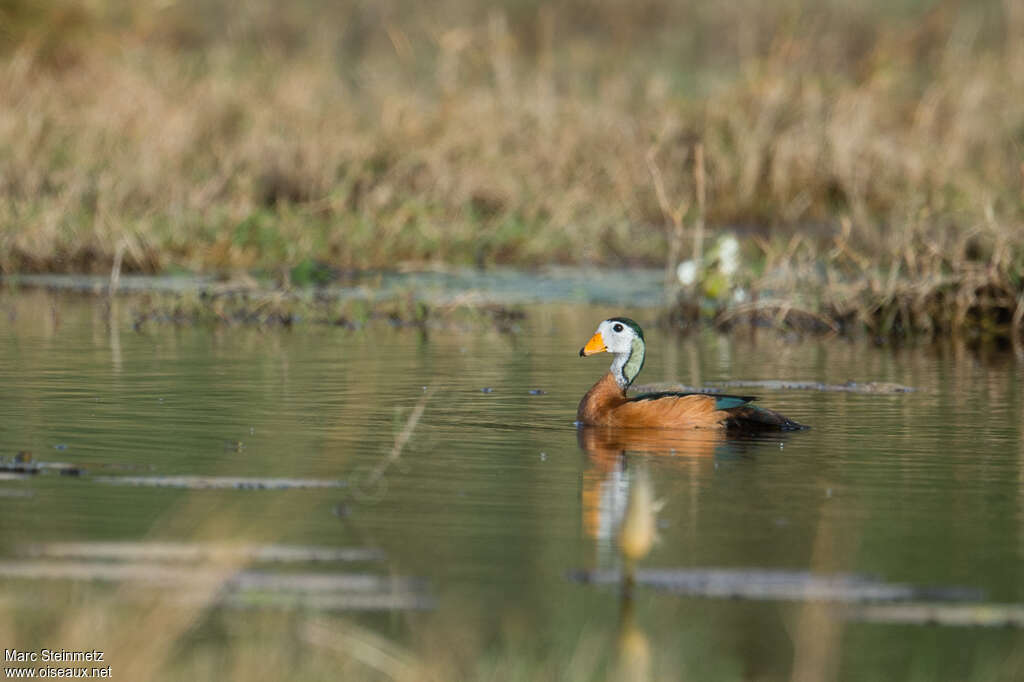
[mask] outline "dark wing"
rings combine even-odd
[[[810,427],[794,421],[773,410],[751,405],[744,405],[728,410],[729,416],[726,422],[726,428],[743,431],[761,431],[765,430],[778,431],[804,430]]]
[[[667,391],[661,392],[647,393],[628,398],[627,402],[638,402],[656,400],[664,398],[676,398],[694,395],[706,396],[715,400],[714,409],[719,410],[728,410],[744,406],[756,400],[756,397],[705,393],[699,392],[678,392]]]

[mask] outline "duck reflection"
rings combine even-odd
[[[632,429],[592,426],[577,429],[578,444],[588,458],[582,476],[581,499],[583,531],[597,542],[596,569],[617,569],[621,578],[619,597],[619,616],[613,665],[609,669],[609,681],[642,681],[654,679],[654,652],[647,635],[637,621],[634,599],[636,565],[646,557],[658,540],[658,513],[661,507],[649,470],[656,460],[658,467],[677,467],[693,474],[728,462],[737,463],[752,459],[757,450],[778,450],[786,434],[736,436],[723,430]]]
[[[715,456],[728,452],[728,442],[723,431],[707,430],[627,429],[609,427],[586,426],[577,431],[578,443],[587,456],[588,462],[583,474],[582,493],[583,528],[586,535],[599,541],[599,545],[609,545],[626,512],[626,503],[633,474],[628,466],[627,453],[677,457],[682,461],[706,460],[711,465]]]
[[[778,450],[787,434],[736,435],[720,430],[631,429],[587,426],[577,430],[578,443],[588,459],[582,477],[581,499],[583,530],[596,540],[596,569],[617,569],[621,582],[619,588],[619,614],[613,663],[608,670],[608,679],[617,682],[638,682],[655,679],[655,648],[638,622],[634,597],[636,589],[635,572],[637,564],[645,558],[658,541],[658,513],[661,508],[649,468],[657,461],[659,470],[665,466],[695,473],[730,462],[736,464],[752,459],[758,450]]]
[[[777,450],[788,437],[787,433],[767,433],[737,434],[722,430],[698,429],[654,429],[584,426],[577,429],[577,441],[587,458],[582,481],[582,525],[586,535],[597,540],[599,551],[610,547],[614,533],[623,517],[631,477],[630,460],[658,460],[691,471],[708,467],[718,468],[719,464],[752,459],[757,450]]]
[[[623,589],[620,598],[619,620],[614,662],[609,679],[615,682],[642,682],[653,679],[651,646],[647,634],[637,623],[633,595],[631,589]]]
[[[618,526],[616,536],[619,553],[623,562],[618,629],[615,660],[611,677],[615,682],[639,682],[652,679],[652,654],[649,639],[637,622],[634,598],[635,574],[636,565],[648,555],[657,540],[657,514],[662,504],[656,500],[653,484],[647,466],[643,462],[634,469],[629,482],[624,514]]]

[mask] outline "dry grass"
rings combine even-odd
[[[1024,254],[1010,233],[997,228],[981,228],[959,235],[946,233],[933,235],[924,228],[899,250],[884,257],[850,245],[850,222],[845,220],[829,251],[801,237],[794,237],[785,248],[777,249],[762,240],[766,263],[764,272],[751,282],[757,297],[753,301],[717,308],[713,320],[726,328],[744,320],[802,331],[833,333],[866,333],[876,338],[934,337],[950,333],[972,338],[1010,341],[1018,348],[1024,338]],[[693,307],[679,306],[670,317],[693,321]]]
[[[933,305],[990,294],[1018,299],[1024,265],[1024,156],[1024,17],[1019,2],[906,2],[898,8],[841,2],[729,3],[511,3],[499,10],[457,0],[422,7],[404,3],[246,3],[244,8],[210,0],[122,4],[105,1],[52,0],[44,5],[19,1],[3,12],[0,50],[0,271],[107,271],[120,251],[126,271],[271,267],[314,259],[345,267],[387,266],[398,261],[504,263],[664,263],[666,254],[690,254],[698,233],[734,228],[761,241],[747,255],[766,275],[824,262],[830,278],[814,285],[839,308],[850,295],[882,305],[888,300],[914,300],[922,286]],[[795,234],[804,253],[778,259]]]

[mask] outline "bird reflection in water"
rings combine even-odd
[[[615,661],[609,679],[614,682],[643,682],[653,679],[651,646],[647,634],[636,622],[635,605],[631,589],[623,589],[620,596],[620,607]]]
[[[662,504],[656,500],[649,472],[646,466],[642,464],[634,470],[629,482],[625,510],[616,534],[617,546],[623,563],[616,656],[611,679],[617,682],[638,682],[651,679],[651,648],[647,635],[636,621],[634,595],[636,564],[647,556],[657,540],[657,514]]]
[[[619,682],[636,682],[653,679],[651,646],[647,635],[637,622],[634,597],[636,565],[647,556],[658,540],[658,513],[662,505],[656,496],[648,466],[650,458],[667,456],[681,465],[698,467],[713,466],[718,458],[738,459],[757,441],[734,438],[719,430],[628,429],[601,427],[583,427],[578,430],[578,443],[589,459],[583,474],[582,497],[583,528],[586,534],[595,539],[598,548],[597,565],[621,566],[620,600],[615,662],[610,671],[610,679]]]
[[[604,427],[582,427],[577,432],[578,442],[588,459],[583,475],[582,490],[582,505],[583,527],[585,534],[598,542],[599,553],[606,553],[625,513],[632,472],[625,454],[661,455],[677,458],[679,462],[707,462],[710,467],[716,454],[720,454],[728,444],[725,433],[717,430],[628,429]]]

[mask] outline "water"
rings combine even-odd
[[[442,305],[456,301],[475,300],[508,305],[570,302],[613,305],[657,306],[664,302],[664,270],[648,268],[613,269],[566,266],[543,266],[528,272],[508,267],[492,267],[485,270],[467,267],[448,267],[435,271],[394,272],[378,271],[336,273],[337,281],[317,290],[320,296],[329,298],[383,300],[410,293],[428,303]],[[161,276],[125,275],[119,277],[117,287],[122,292],[195,294],[239,287],[210,276],[184,275]],[[110,277],[94,275],[29,274],[1,277],[4,282],[71,292],[106,292],[110,285]],[[273,280],[264,280],[263,284],[273,287]],[[243,288],[255,281],[248,279]]]
[[[213,564],[238,577],[229,600],[175,575],[202,575],[195,558],[46,558],[100,574],[91,580],[46,576],[54,563],[31,564],[28,575],[0,577],[0,640],[24,648],[85,646],[107,650],[115,679],[430,678],[789,680],[1015,679],[1024,676],[1021,629],[882,623],[853,613],[856,604],[789,599],[729,599],[670,593],[640,584],[627,600],[616,586],[570,581],[572,572],[620,570],[613,533],[631,481],[646,466],[663,509],[658,513],[660,539],[640,569],[735,569],[869,575],[882,584],[973,588],[986,603],[1024,603],[1024,371],[1011,355],[981,355],[960,346],[891,350],[836,339],[788,341],[770,333],[679,336],[645,323],[649,358],[638,382],[788,379],[826,382],[887,381],[918,387],[918,393],[893,395],[759,390],[762,402],[814,428],[807,432],[734,441],[705,434],[611,437],[578,432],[573,423],[578,398],[607,368],[607,356],[582,359],[576,353],[603,317],[629,313],[643,324],[655,316],[650,310],[556,305],[533,305],[518,331],[507,334],[483,325],[439,324],[424,331],[375,323],[360,331],[305,325],[293,330],[158,326],[132,332],[129,299],[118,302],[111,319],[100,302],[31,292],[0,298],[0,457],[31,450],[31,460],[80,466],[83,476],[44,474],[0,482],[2,560],[9,569],[48,543],[126,541],[198,546],[369,548],[384,551],[386,560],[327,561],[229,557]],[[300,479],[338,482],[340,488],[212,489],[113,485],[102,480],[113,476]],[[317,587],[309,576],[376,576],[391,588]],[[147,598],[171,592],[192,606],[156,607]],[[127,560],[133,579],[105,580],[104,571]],[[287,575],[303,575],[297,586],[275,586]]]

